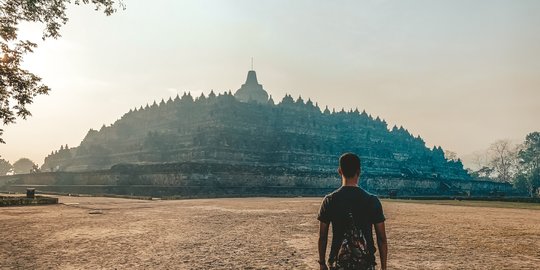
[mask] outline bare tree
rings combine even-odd
[[[499,140],[490,145],[488,152],[489,156],[489,163],[492,168],[496,174],[496,179],[502,182],[510,182],[516,172],[518,147],[512,144],[510,140],[505,139],[503,140]]]
[[[471,158],[472,163],[476,166],[477,170],[487,166],[489,162],[488,161],[488,156],[486,151],[485,150],[483,151],[476,151],[472,153]]]
[[[457,161],[458,159],[457,153],[449,150],[445,150],[444,153],[445,158],[448,160]]]

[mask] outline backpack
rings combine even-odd
[[[369,270],[374,269],[375,263],[373,255],[368,248],[366,240],[361,230],[355,225],[352,213],[349,213],[347,226],[335,261],[330,264],[330,269],[335,270]]]

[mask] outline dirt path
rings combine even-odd
[[[60,197],[61,205],[0,208],[0,269],[172,269],[316,269],[316,249],[318,224],[315,218],[321,198],[257,198],[168,201],[146,201],[108,198]],[[384,201],[390,245],[390,269],[535,269],[540,263],[540,210],[438,205]]]

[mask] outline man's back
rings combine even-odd
[[[385,221],[385,219],[379,199],[375,196],[368,193],[357,186],[343,186],[325,197],[319,211],[318,220],[327,224],[332,223],[333,239],[329,259],[330,261],[334,261],[340,246],[343,239],[343,235],[347,226],[349,213],[352,213],[357,228],[361,229],[367,243],[368,248],[373,255],[376,249],[374,243],[372,231],[372,225]],[[373,262],[376,260],[373,256]]]
[[[385,220],[381,204],[377,197],[370,194],[358,187],[358,182],[361,172],[360,158],[355,153],[345,153],[339,159],[338,173],[341,177],[342,187],[325,197],[321,206],[318,217],[319,222],[319,238],[318,245],[320,270],[324,270],[328,269],[326,263],[326,252],[329,226],[332,224],[333,230],[333,238],[329,260],[331,267],[341,267],[341,261],[350,261],[351,256],[347,253],[351,248],[351,243],[357,243],[353,246],[364,247],[364,241],[355,236],[362,235],[357,231],[360,229],[367,245],[367,250],[363,248],[361,252],[357,252],[352,256],[357,258],[353,268],[374,269],[375,261],[374,253],[375,249],[372,233],[373,223],[375,228],[380,255],[381,269],[386,270],[387,258],[388,252],[384,220]],[[340,262],[334,264],[337,255],[342,245],[344,253],[340,252]],[[350,222],[350,213],[356,226],[347,226]],[[344,240],[344,234],[347,230],[348,237]],[[348,268],[353,265],[349,264]],[[351,235],[355,237],[350,238]]]

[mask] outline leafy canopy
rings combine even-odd
[[[27,158],[20,158],[20,159],[13,163],[13,171],[17,174],[21,174],[30,173],[30,172],[35,165],[35,163],[31,160]]]
[[[0,176],[6,175],[8,172],[12,170],[12,166],[10,162],[2,158],[0,158]]]
[[[66,12],[68,4],[90,4],[94,6],[95,10],[104,12],[107,16],[116,12],[116,7],[125,8],[121,0],[0,0],[0,120],[3,126],[14,123],[17,117],[25,118],[31,114],[26,105],[32,104],[34,96],[47,94],[51,89],[43,84],[40,77],[20,67],[25,54],[33,52],[37,44],[28,40],[19,40],[18,35],[18,27],[21,22],[40,23],[43,27],[43,40],[50,38],[56,39],[60,37],[60,28],[69,21]],[[1,137],[4,129],[0,129],[0,143],[5,143]]]
[[[533,132],[527,135],[524,143],[523,148],[518,154],[522,167],[522,171],[518,179],[517,183],[521,188],[525,187],[529,192],[532,197],[534,194],[540,187],[540,132]]]
[[[524,148],[519,152],[519,156],[521,159],[523,164],[526,165],[527,169],[532,170],[530,171],[540,168],[540,132],[532,132],[526,136],[524,144]]]

